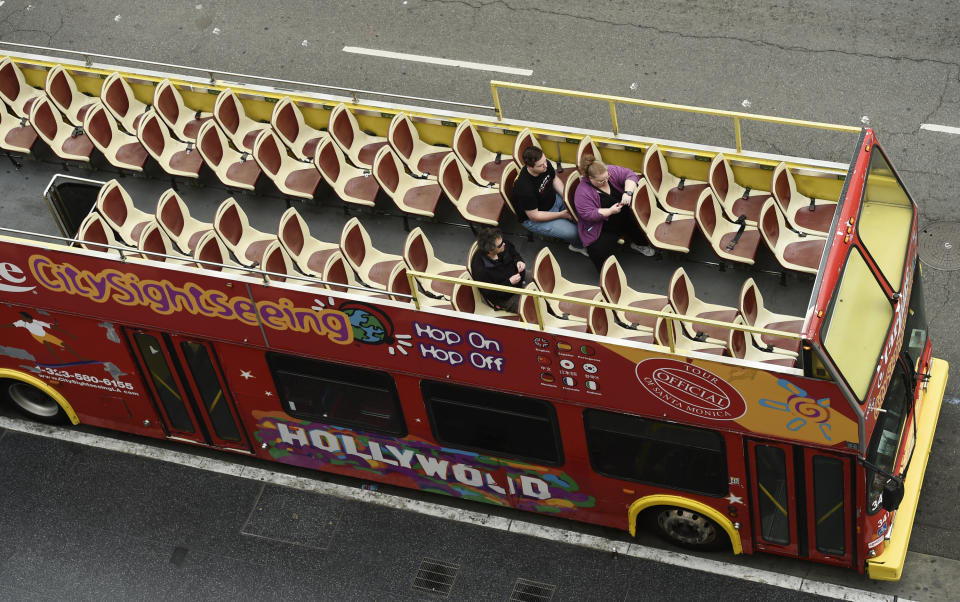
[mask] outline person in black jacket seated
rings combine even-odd
[[[478,251],[471,260],[471,272],[473,280],[494,284],[522,288],[524,284],[526,264],[512,243],[504,239],[501,231],[497,228],[481,228],[477,234]],[[519,294],[481,289],[481,296],[495,308],[517,313],[519,304]]]

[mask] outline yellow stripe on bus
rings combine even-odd
[[[831,515],[839,509],[843,507],[843,500],[834,507],[827,512],[821,517],[817,521],[817,525],[821,524],[824,521]]]
[[[781,512],[784,516],[788,516],[787,511],[783,507],[765,487],[762,483],[758,483],[759,488],[771,501]]]

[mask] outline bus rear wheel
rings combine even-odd
[[[35,420],[51,424],[65,424],[69,421],[62,407],[51,397],[42,391],[28,384],[14,380],[2,381],[2,389],[5,396],[19,412]]]
[[[727,539],[723,530],[716,522],[700,514],[684,508],[674,507],[662,507],[653,510],[650,517],[652,525],[661,538],[683,547],[698,550],[716,550],[724,548],[727,544]]]

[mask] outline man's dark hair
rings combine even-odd
[[[477,235],[477,241],[479,250],[484,254],[489,253],[497,248],[497,238],[502,239],[503,238],[501,230],[499,228],[489,227],[484,228],[480,228]]]
[[[541,148],[532,145],[523,150],[522,159],[525,166],[530,167],[534,166],[544,154]]]

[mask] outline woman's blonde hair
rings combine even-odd
[[[588,155],[584,155],[578,168],[579,173],[583,177],[594,177],[608,170],[603,161],[589,154]]]

